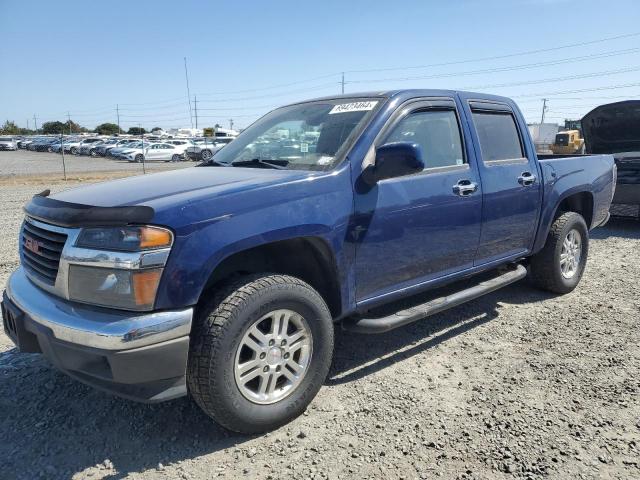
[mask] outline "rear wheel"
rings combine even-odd
[[[207,161],[212,158],[213,155],[211,151],[209,150],[203,150],[201,153],[202,159],[205,161]]]
[[[71,147],[70,152],[71,154],[76,155],[78,154],[78,149],[75,147]]]
[[[585,269],[588,253],[589,236],[587,226],[582,216],[574,212],[565,212],[555,220],[549,232],[546,243],[542,250],[531,258],[530,278],[534,285],[542,289],[562,294],[571,292],[578,284]]]
[[[180,160],[180,155],[176,154],[174,154],[171,159],[172,162],[179,162]]]
[[[244,277],[220,290],[212,301],[202,308],[192,336],[187,372],[188,389],[198,405],[218,423],[231,430],[244,433],[257,433],[274,429],[290,421],[302,413],[317,393],[325,379],[330,366],[333,349],[333,323],[329,310],[320,295],[306,283],[294,277],[282,275],[259,274]]]

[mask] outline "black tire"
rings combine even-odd
[[[142,154],[137,154],[135,157],[135,162],[140,163],[142,162],[144,158]]]
[[[551,227],[545,245],[542,250],[531,258],[530,269],[530,280],[536,287],[559,294],[565,294],[574,290],[580,281],[585,268],[588,255],[589,242],[588,229],[584,219],[580,214],[573,212],[566,212],[557,217]],[[561,255],[564,241],[572,230],[576,230],[581,236],[580,257],[575,272],[571,278],[566,278],[561,272]]]
[[[290,276],[265,273],[245,276],[219,290],[211,301],[200,309],[192,334],[187,371],[187,382],[190,393],[203,411],[221,425],[232,431],[249,434],[270,431],[292,420],[304,412],[321,387],[328,373],[333,353],[333,323],[328,307],[320,295],[310,286],[299,279]],[[304,377],[295,389],[281,400],[271,404],[260,404],[252,402],[243,395],[237,385],[234,374],[236,352],[245,333],[258,319],[274,310],[285,308],[298,312],[306,321],[312,337],[312,354]]]
[[[174,162],[179,162],[181,158],[180,159],[180,155],[176,154],[175,153],[172,157],[171,161]]]
[[[75,147],[71,147],[70,152],[71,154],[76,155],[78,154],[78,149]]]
[[[201,152],[201,156],[202,160],[206,161],[212,158],[213,154],[210,150],[206,149]]]

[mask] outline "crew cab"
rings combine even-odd
[[[190,394],[205,412],[229,430],[261,433],[284,424],[302,413],[324,383],[332,360],[335,325],[355,334],[385,333],[530,276],[533,285],[562,295],[574,290],[583,275],[588,253],[589,230],[606,222],[614,190],[615,166],[610,154],[538,160],[524,118],[513,100],[492,95],[442,90],[404,90],[324,98],[285,106],[266,114],[208,161],[191,168],[85,186],[50,195],[46,190],[27,203],[20,241],[21,266],[9,278],[2,304],[5,331],[23,352],[42,352],[56,367],[81,381],[134,400],[156,402]],[[283,145],[283,154],[273,145],[284,136],[298,145],[295,156]]]

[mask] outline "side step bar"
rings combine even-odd
[[[440,297],[420,305],[396,312],[386,317],[345,319],[342,324],[344,330],[356,333],[369,334],[382,333],[400,327],[462,304],[522,279],[528,274],[525,267],[519,264],[515,268],[495,277],[468,288],[443,297]]]

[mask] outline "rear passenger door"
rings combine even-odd
[[[405,288],[410,288],[471,267],[479,240],[482,199],[482,189],[474,158],[464,141],[463,129],[454,98],[437,98],[411,102],[399,108],[375,140],[375,147],[394,142],[409,142],[418,144],[422,149],[425,166],[424,171],[411,175],[381,180],[371,189],[356,189],[355,205],[358,222],[354,230],[357,234],[356,257],[357,302],[367,302]]]
[[[524,141],[524,130],[528,127],[519,121],[511,106],[504,102],[468,101],[466,113],[470,116],[483,190],[482,231],[474,265],[480,265],[526,254],[531,251],[538,221],[541,199],[540,178],[535,152],[526,150],[529,148]]]

